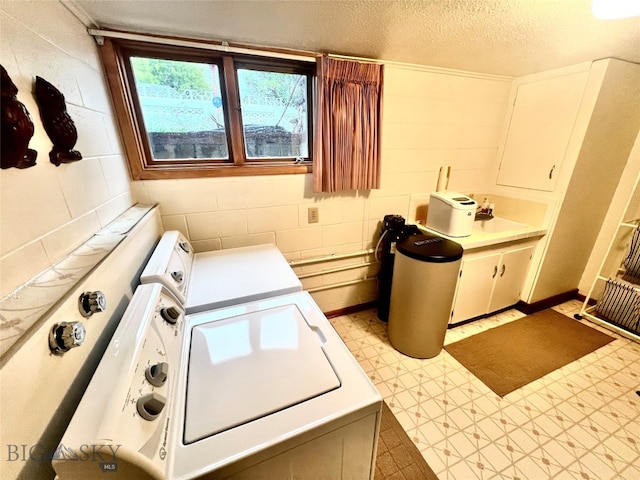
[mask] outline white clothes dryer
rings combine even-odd
[[[183,305],[187,314],[199,312],[274,296],[302,291],[302,284],[278,248],[272,244],[252,246],[196,253],[186,238],[179,231],[167,231],[163,235],[141,275],[140,279],[141,283],[161,283],[175,295]]]
[[[373,479],[382,397],[307,292],[299,292],[185,316],[179,301],[158,283],[139,285],[62,439],[52,463],[60,480],[101,479],[109,480],[278,479]]]

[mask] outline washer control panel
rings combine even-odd
[[[78,462],[86,445],[96,445],[115,454],[107,462],[108,468],[126,471],[130,465],[154,465],[162,471],[166,468],[171,449],[168,443],[172,400],[179,370],[184,327],[184,312],[177,298],[161,284],[151,283],[138,286],[124,314],[60,443],[68,454],[52,460],[54,468],[62,479],[64,473],[74,472],[74,478],[97,478],[95,474],[105,463],[104,456],[97,456],[94,461]],[[107,446],[104,439],[111,439]]]
[[[126,397],[123,411],[138,421],[156,422],[164,418],[162,414],[170,397],[173,386],[173,379],[179,359],[184,315],[182,308],[172,296],[166,290],[162,289],[159,295],[153,297],[153,302],[146,307],[149,314],[148,325],[145,336],[140,347],[130,388]]]

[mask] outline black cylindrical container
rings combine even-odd
[[[381,236],[376,252],[377,257],[380,263],[378,275],[378,317],[384,321],[388,320],[393,270],[394,264],[396,242],[401,239],[405,228],[405,219],[399,215],[385,215],[383,221]]]

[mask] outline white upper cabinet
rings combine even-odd
[[[616,59],[603,59],[530,75],[514,80],[510,97],[512,105],[508,113],[499,154],[501,165],[497,181],[500,186],[522,190],[523,196],[535,192],[558,202],[549,220],[550,228],[544,238],[542,253],[529,276],[532,280],[521,296],[522,301],[534,303],[572,293],[578,286],[627,163],[632,161],[631,152],[640,128],[640,65]]]
[[[548,191],[554,190],[560,169],[567,149],[578,113],[589,72],[586,70],[551,78],[539,79],[523,78],[515,82],[515,99],[512,110],[506,139],[504,144],[497,184],[501,185]]]

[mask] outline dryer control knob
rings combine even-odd
[[[168,374],[169,365],[165,362],[161,362],[154,365],[148,367],[145,371],[145,376],[148,382],[152,385],[156,387],[161,387],[166,382]]]
[[[167,322],[171,324],[176,324],[178,319],[180,315],[180,310],[173,306],[170,307],[162,308],[160,312],[162,318]]]
[[[191,250],[191,248],[190,244],[186,241],[182,241],[184,242],[179,242],[179,245],[182,250],[186,253],[189,253]]]
[[[138,412],[143,419],[150,421],[154,420],[159,416],[166,404],[166,398],[154,392],[149,394],[146,394],[138,398],[136,405]]]
[[[183,282],[184,276],[183,272],[181,271],[173,271],[175,272],[171,272],[171,276],[176,283],[180,284]]]
[[[85,341],[86,331],[84,325],[80,322],[61,322],[53,326],[49,335],[49,346],[51,351],[55,354],[60,354],[69,351],[70,349],[81,345]]]
[[[103,292],[99,291],[92,292],[84,292],[79,298],[79,302],[78,304],[80,312],[84,317],[89,317],[95,313],[101,312],[106,309],[106,298]]]

